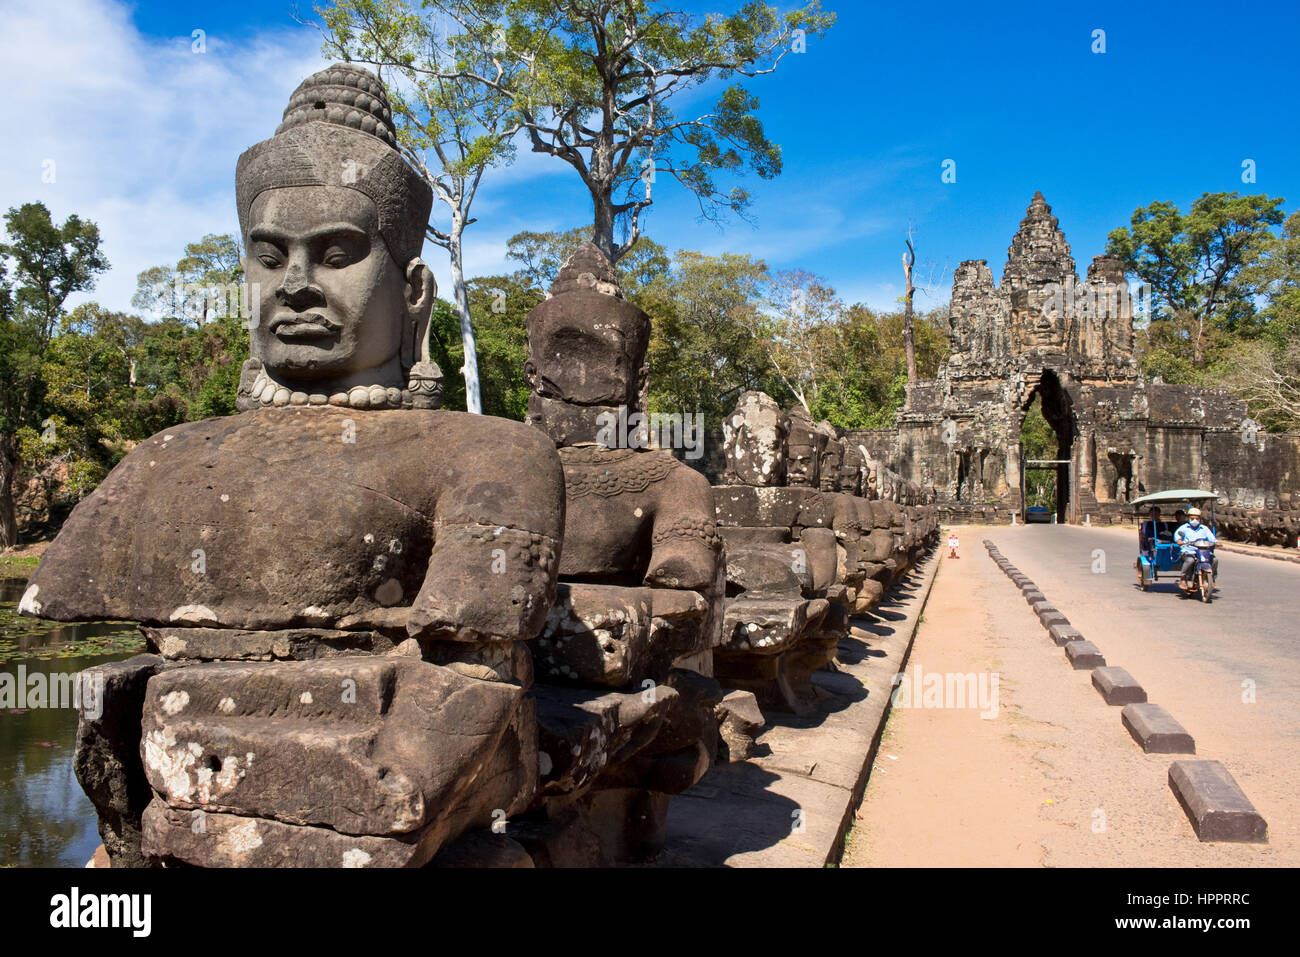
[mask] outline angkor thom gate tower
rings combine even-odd
[[[1009,248],[1000,286],[984,260],[966,260],[955,271],[950,311],[951,354],[936,378],[911,385],[894,429],[857,430],[854,434],[873,456],[920,485],[934,484],[941,513],[949,521],[1006,522],[1023,510],[1026,466],[1020,448],[1021,427],[1036,395],[1057,438],[1058,505],[1059,522],[1105,521],[1130,512],[1126,502],[1147,492],[1190,486],[1218,491],[1232,506],[1288,508],[1300,474],[1300,436],[1255,434],[1243,403],[1224,391],[1147,381],[1139,372],[1134,353],[1133,309],[1120,259],[1097,255],[1080,283],[1069,245],[1040,192],[1035,194]]]

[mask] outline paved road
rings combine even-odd
[[[1300,865],[1300,671],[1291,643],[1300,615],[1300,566],[1243,556],[1222,556],[1222,596],[1210,605],[1180,599],[1173,591],[1138,591],[1131,566],[1137,537],[1133,530],[1033,526],[960,529],[962,560],[943,559],[908,665],[915,688],[921,674],[1000,676],[996,713],[945,700],[893,708],[846,853],[847,866],[1038,866],[1245,867]],[[1122,727],[1119,708],[1107,706],[1091,685],[1089,671],[1073,671],[1014,587],[979,546],[982,538],[991,538],[1113,663],[1126,668],[1196,737],[1198,756],[1222,760],[1269,823],[1269,845],[1201,844],[1166,783],[1172,755],[1145,755]],[[1254,704],[1242,699],[1246,681],[1253,682]]]
[[[1300,565],[1226,552],[1220,556],[1220,588],[1211,604],[1180,598],[1174,581],[1159,581],[1145,593],[1138,589],[1132,563],[1136,554],[1136,531],[1131,529],[1035,525],[965,531],[966,557],[988,562],[979,538],[990,537],[1013,563],[1030,576],[1081,632],[1101,648],[1109,664],[1125,667],[1147,690],[1151,700],[1163,706],[1194,735],[1200,756],[1222,759],[1257,806],[1270,805],[1276,810],[1269,829],[1280,837],[1283,828],[1294,838],[1300,831],[1300,815],[1295,814],[1300,777]]]

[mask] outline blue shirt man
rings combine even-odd
[[[1174,537],[1175,543],[1181,545],[1182,565],[1181,574],[1183,578],[1188,578],[1196,563],[1198,545],[1213,544],[1218,541],[1210,529],[1200,523],[1200,510],[1193,508],[1188,512],[1188,520],[1176,530]],[[1218,573],[1218,559],[1215,555],[1212,559],[1213,572],[1217,579]]]

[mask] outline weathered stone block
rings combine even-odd
[[[1125,706],[1121,714],[1123,724],[1137,743],[1148,753],[1195,754],[1195,744],[1192,737],[1164,708],[1152,703],[1135,703]]]
[[[627,760],[649,744],[659,732],[677,692],[666,684],[631,692],[603,692],[538,684],[531,691],[537,702],[539,764],[543,794],[551,795],[577,793],[590,786],[606,768]]]
[[[1083,636],[1078,630],[1066,624],[1058,623],[1054,623],[1047,626],[1048,631],[1056,645],[1063,646],[1073,641],[1081,640]]]
[[[759,487],[740,485],[717,486],[712,489],[718,525],[727,526],[759,526],[792,528],[801,526],[801,516],[815,517],[820,507],[821,493],[811,488]]]
[[[147,865],[141,851],[141,815],[152,797],[140,756],[141,723],[147,683],[163,664],[157,655],[138,655],[124,661],[98,665],[81,673],[82,686],[92,688],[103,681],[93,708],[83,706],[79,716],[73,765],[78,780],[99,815],[99,832],[112,867],[139,867]]]
[[[1067,657],[1074,669],[1079,670],[1085,670],[1100,667],[1104,667],[1106,663],[1104,657],[1096,646],[1085,640],[1076,640],[1068,643],[1064,646]]]
[[[410,833],[429,824],[442,825],[426,837],[437,849],[458,801],[471,795],[475,804],[469,816],[489,825],[492,809],[518,810],[531,798],[537,775],[532,713],[519,686],[467,678],[443,667],[404,657],[369,657],[300,662],[202,664],[162,671],[149,680],[142,751],[149,783],[168,805],[268,818],[294,825],[326,827],[344,833],[384,836]],[[503,750],[514,767],[498,779],[486,780]]]
[[[665,674],[676,657],[690,652],[688,632],[706,617],[709,608],[704,598],[694,591],[675,589],[633,588],[575,583],[561,583],[541,637],[533,641],[536,670],[545,680],[589,683],[616,688],[639,684],[648,677]],[[681,634],[682,641],[673,641],[674,629]]]
[[[1267,824],[1221,762],[1213,760],[1181,760],[1173,762],[1169,771],[1169,783],[1191,822],[1197,837],[1204,842],[1230,842],[1267,843]]]
[[[752,755],[756,738],[766,723],[754,694],[748,691],[736,690],[728,693],[719,704],[715,712],[719,721],[720,747],[718,756],[720,761],[733,762],[743,760]]]
[[[791,530],[787,527],[759,527],[721,526],[717,530],[729,550],[735,547],[751,545],[777,545],[789,543],[791,539]]]
[[[1147,694],[1141,686],[1125,669],[1115,666],[1094,668],[1091,678],[1092,683],[1108,704],[1114,706],[1147,702]]]
[[[395,645],[393,638],[378,632],[315,628],[286,629],[269,631],[214,628],[158,628],[144,627],[143,631],[150,645],[168,660],[235,661],[305,660],[352,655],[382,655],[391,652]],[[399,637],[405,639],[404,628]]]

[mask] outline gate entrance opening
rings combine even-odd
[[[1020,462],[1021,520],[1028,522],[1027,509],[1032,505],[1042,505],[1054,512],[1058,523],[1068,523],[1075,520],[1075,504],[1076,476],[1072,452],[1076,428],[1070,398],[1054,371],[1044,370],[1038,383],[1021,409]],[[1037,493],[1041,483],[1030,484],[1027,477],[1030,472],[1049,480],[1041,482],[1042,494]]]

